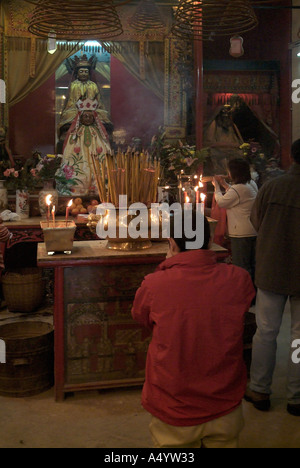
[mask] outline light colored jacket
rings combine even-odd
[[[250,220],[250,216],[252,207],[258,192],[257,184],[252,180],[248,183],[244,184],[234,184],[226,191],[224,195],[222,193],[219,184],[216,183],[215,194],[215,198],[217,203],[220,208],[225,208],[227,213],[227,219],[228,235],[231,237],[253,237],[257,234]]]

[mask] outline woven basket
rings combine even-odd
[[[31,312],[37,309],[41,305],[44,295],[44,283],[42,277],[42,272],[37,268],[24,268],[7,272],[2,278],[3,294],[9,311],[14,312]]]

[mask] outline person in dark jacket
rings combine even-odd
[[[297,359],[295,346],[300,340],[300,194],[300,138],[292,144],[291,155],[294,162],[287,173],[265,183],[259,191],[252,210],[251,219],[254,227],[257,231],[256,268],[255,282],[257,287],[256,310],[257,330],[253,340],[252,363],[250,372],[251,380],[245,399],[253,403],[256,408],[263,411],[269,410],[272,381],[276,360],[276,341],[281,327],[282,317],[287,302],[289,299],[291,314],[291,353],[289,361],[287,376],[287,409],[290,414],[300,417],[300,364]]]
[[[172,223],[167,259],[160,264],[156,272],[147,276],[138,290],[133,304],[132,315],[135,320],[152,331],[152,339],[148,350],[146,366],[146,376],[142,396],[142,405],[152,416],[150,428],[154,447],[191,448],[236,448],[238,444],[238,436],[243,426],[243,416],[241,402],[247,385],[247,374],[243,356],[243,341],[244,319],[255,293],[252,281],[248,272],[239,266],[217,263],[215,252],[209,249],[210,233],[209,224],[205,217],[204,222],[204,242],[202,248],[187,250],[185,235],[175,238]]]

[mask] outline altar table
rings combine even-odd
[[[6,248],[10,248],[20,243],[25,242],[33,242],[35,243],[44,242],[43,233],[40,224],[41,221],[45,221],[45,219],[41,217],[29,217],[29,218],[16,221],[10,221],[4,222],[4,225],[12,232],[13,236],[11,240],[7,244]],[[75,234],[75,240],[79,241],[82,240],[98,240],[98,237],[90,231],[88,227],[86,226],[86,222],[78,221],[75,219],[76,226],[77,228]],[[65,219],[63,216],[59,217],[59,216],[55,219],[59,222]]]
[[[145,276],[154,271],[159,263],[165,259],[168,246],[167,242],[153,242],[152,248],[134,252],[107,250],[105,240],[74,242],[72,255],[58,254],[49,257],[44,244],[38,243],[37,260],[40,268],[54,268],[54,288],[55,374],[55,401],[62,401],[66,393],[83,390],[139,385],[143,383],[146,357],[151,333],[132,320],[131,310],[135,293]],[[214,250],[222,253],[225,249],[214,245]]]

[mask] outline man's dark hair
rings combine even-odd
[[[171,214],[170,221],[170,237],[174,239],[181,252],[187,251],[186,244],[188,242],[195,242],[196,236],[192,238],[187,238],[185,234],[184,225],[184,216],[185,210],[183,210],[182,223],[182,238],[175,237],[175,217]],[[204,215],[204,240],[201,249],[208,249],[209,245],[210,237],[210,226],[208,220]],[[192,227],[193,231],[196,231],[197,216],[203,216],[200,211],[192,210]]]
[[[228,169],[230,173],[232,180],[235,184],[245,184],[251,180],[251,177],[250,166],[247,160],[242,158],[235,158],[237,159],[233,159],[228,162]]]
[[[298,139],[292,144],[291,149],[291,155],[293,159],[296,163],[300,164],[300,139]]]

